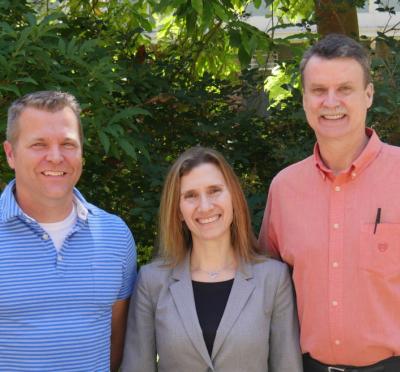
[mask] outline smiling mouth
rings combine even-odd
[[[340,113],[342,114],[334,114],[330,115],[326,114],[325,115],[321,115],[321,117],[327,120],[338,120],[344,118],[346,114]]]
[[[197,219],[197,221],[201,224],[208,224],[213,222],[219,219],[220,217],[220,215],[216,215],[208,218]]]
[[[66,172],[60,171],[52,171],[46,170],[48,171],[43,171],[42,174],[46,176],[57,177],[63,176],[66,175]]]

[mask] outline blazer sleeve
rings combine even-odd
[[[269,372],[303,372],[301,353],[299,343],[299,331],[297,313],[294,298],[292,284],[287,265],[282,264],[274,304],[271,321],[270,336]]]
[[[155,326],[154,321],[154,308],[149,287],[149,280],[151,280],[151,275],[146,271],[146,267],[142,267],[139,273],[134,292],[131,298],[129,310],[123,360],[121,368],[121,372],[157,372],[156,353]]]

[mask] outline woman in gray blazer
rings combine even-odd
[[[193,147],[182,154],[170,169],[165,182],[160,207],[159,235],[161,258],[141,268],[130,306],[122,372],[204,372],[208,371],[225,372],[302,372],[297,321],[291,282],[287,267],[282,263],[266,257],[259,249],[252,231],[247,204],[239,182],[232,169],[217,151],[201,147]]]

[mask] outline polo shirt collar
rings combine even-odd
[[[27,216],[19,206],[16,200],[14,195],[15,185],[15,179],[8,184],[1,194],[0,199],[0,222],[6,222],[14,218],[19,217],[26,218]],[[79,191],[75,187],[73,191],[77,209],[78,217],[83,220],[87,220],[89,213],[95,213],[95,209],[94,206],[87,202]]]
[[[349,177],[354,178],[370,165],[370,164],[378,155],[382,149],[383,143],[379,138],[375,131],[370,128],[366,128],[366,133],[369,138],[368,142],[366,146],[359,156],[356,158],[348,169],[340,173],[337,177]],[[329,178],[330,180],[336,178],[331,169],[328,168],[324,163],[321,157],[318,143],[316,143],[314,147],[314,161],[315,165],[319,171],[323,179]]]

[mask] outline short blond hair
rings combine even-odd
[[[57,91],[38,91],[36,92],[30,93],[14,101],[8,109],[8,113],[6,135],[6,139],[13,145],[17,142],[19,131],[19,125],[18,120],[22,112],[28,107],[50,112],[56,112],[68,106],[74,112],[79,128],[79,134],[81,145],[83,145],[83,131],[80,118],[80,113],[81,111],[80,106],[76,98],[69,93]]]
[[[236,254],[246,262],[251,262],[256,261],[258,256],[263,255],[260,249],[257,241],[252,230],[250,215],[247,203],[238,178],[231,167],[220,153],[212,149],[199,146],[195,146],[187,150],[181,154],[171,167],[167,175],[162,192],[159,215],[159,252],[163,259],[169,264],[174,266],[183,261],[183,260],[192,246],[192,242],[191,233],[182,219],[180,215],[180,199],[181,177],[187,174],[194,168],[202,164],[207,163],[214,164],[221,172],[226,182],[231,195],[233,208],[233,221],[231,227],[231,242]]]

